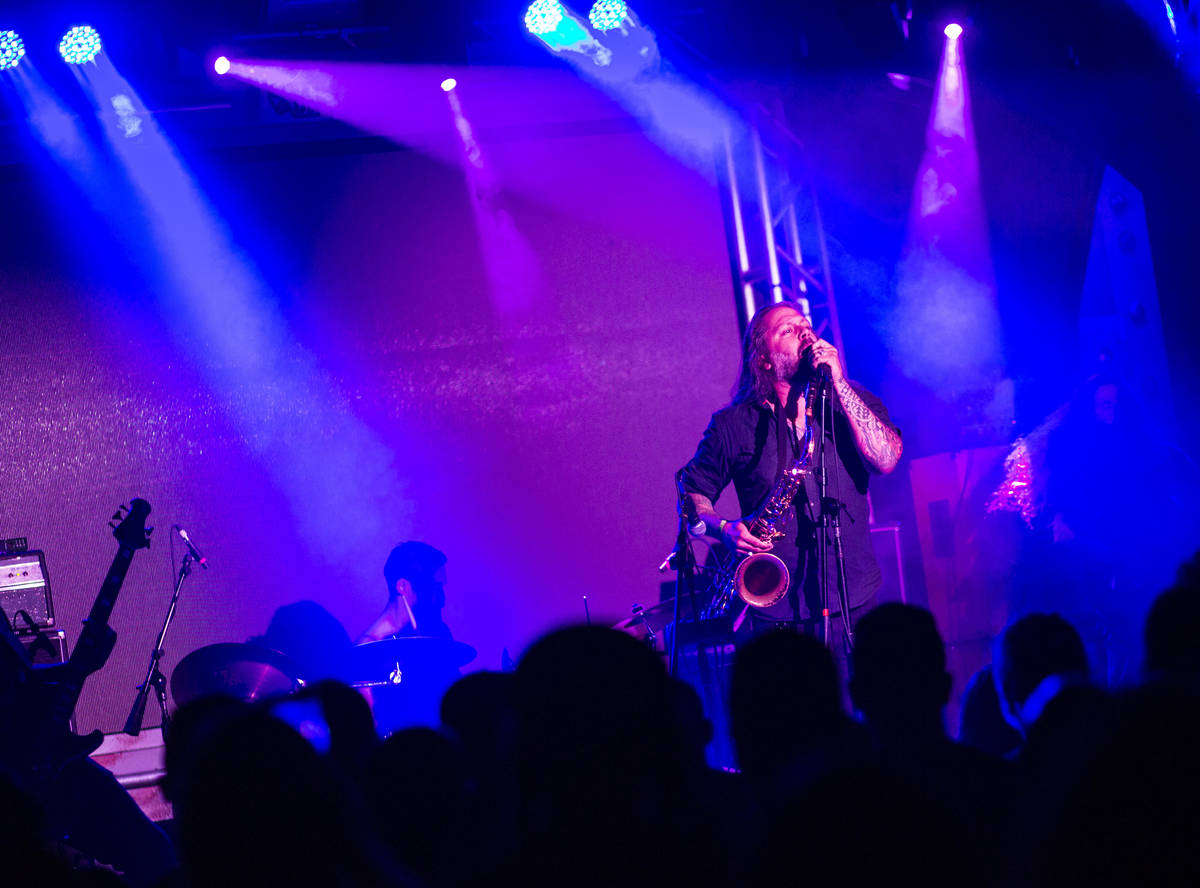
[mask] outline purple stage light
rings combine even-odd
[[[960,37],[963,31],[962,26],[956,23],[951,23],[945,27],[944,32],[947,38],[954,40]]]
[[[455,89],[457,85],[456,79],[452,78],[446,78],[440,84],[442,91],[449,92]]]
[[[1003,333],[996,298],[996,279],[991,257],[975,136],[971,123],[968,79],[960,40],[961,26],[948,26],[925,139],[925,149],[917,173],[903,253],[897,266],[895,308],[887,324],[890,356],[907,375],[948,403],[968,392],[996,392],[1004,367]],[[998,416],[1008,409],[997,395],[992,395]]]
[[[217,58],[214,62],[214,69],[217,75],[223,75],[229,72],[231,65],[230,60],[226,57],[222,55]]]

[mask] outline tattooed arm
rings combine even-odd
[[[890,473],[897,464],[902,453],[902,440],[895,430],[879,419],[847,381],[843,378],[834,384],[834,388],[852,429],[857,448],[869,466],[882,474]]]
[[[902,451],[902,441],[899,434],[889,424],[882,421],[863,400],[844,376],[837,350],[833,345],[824,340],[818,340],[811,348],[810,361],[814,369],[822,365],[829,367],[834,390],[845,413],[852,431],[857,449],[871,469],[883,474],[891,472],[899,461]]]
[[[717,512],[711,500],[699,493],[688,492],[687,495],[694,505],[697,515],[705,523],[707,535],[722,540],[729,549],[738,551],[744,555],[771,550],[774,544],[762,540],[750,533],[749,526],[739,518],[723,520]]]

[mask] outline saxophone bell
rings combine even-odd
[[[739,597],[749,605],[758,608],[770,607],[782,599],[786,593],[790,582],[789,570],[779,557],[769,553],[758,553],[748,556],[739,562],[734,573],[734,586]]]

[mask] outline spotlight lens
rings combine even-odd
[[[101,42],[97,31],[89,26],[78,26],[70,29],[63,37],[59,46],[59,51],[65,61],[70,64],[82,64],[93,61],[102,49]]]
[[[456,88],[458,82],[453,78],[447,78],[440,83],[442,91],[449,92]]]
[[[960,37],[963,31],[962,26],[956,23],[950,23],[944,30],[945,36],[951,39],[956,39]]]
[[[602,32],[612,30],[620,27],[626,16],[628,9],[627,0],[596,0],[589,12],[589,20],[595,29]]]
[[[230,69],[230,62],[228,58],[224,56],[219,56],[214,63],[214,70],[219,75],[225,75]]]
[[[557,0],[536,0],[527,8],[524,19],[526,28],[531,34],[538,35],[549,34],[556,30],[565,13],[562,4]]]
[[[14,68],[25,54],[25,48],[22,40],[16,32],[11,30],[0,31],[0,70],[4,70]]]

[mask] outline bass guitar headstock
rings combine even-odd
[[[113,515],[109,523],[113,530],[113,534],[122,547],[134,550],[149,547],[153,527],[147,527],[145,521],[151,511],[151,506],[145,499],[135,498],[130,505],[122,505]]]

